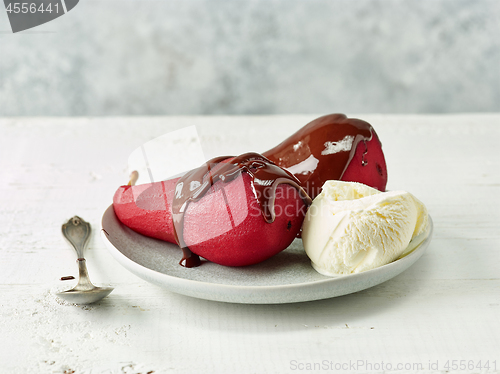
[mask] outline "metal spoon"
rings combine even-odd
[[[107,296],[114,288],[108,287],[95,287],[90,281],[86,265],[86,261],[84,257],[84,250],[90,238],[91,230],[90,224],[77,216],[75,216],[66,223],[62,225],[62,234],[75,249],[78,257],[77,261],[79,269],[79,280],[77,285],[72,289],[63,292],[57,293],[57,296],[69,302],[77,304],[88,304],[93,303]]]

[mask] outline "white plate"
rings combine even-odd
[[[304,251],[301,240],[295,240],[289,248],[275,256],[259,264],[245,267],[227,267],[207,262],[196,268],[184,268],[178,264],[182,254],[180,249],[175,245],[143,236],[131,230],[118,221],[112,205],[103,214],[101,235],[106,245],[115,259],[129,271],[145,280],[174,292],[202,299],[236,303],[257,304],[274,304],[300,302],[330,298],[357,292],[375,286],[396,276],[408,268],[420,258],[430,243],[433,227],[430,219],[430,233],[426,240],[410,254],[394,262],[366,272],[333,278],[321,275],[313,269]]]

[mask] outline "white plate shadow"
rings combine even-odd
[[[184,268],[178,264],[183,254],[178,246],[141,235],[124,226],[117,218],[112,205],[104,213],[101,224],[102,228],[101,233],[104,242],[114,258],[128,270],[137,276],[149,282],[177,293],[197,298],[225,302],[249,304],[275,304],[300,302],[324,299],[340,296],[360,291],[382,283],[398,275],[411,266],[421,257],[431,240],[433,229],[433,224],[430,218],[430,234],[412,253],[391,263],[375,269],[360,273],[333,278],[321,275],[313,269],[304,251],[301,240],[297,239],[286,250],[259,264],[243,267],[227,267],[207,262],[196,268]]]

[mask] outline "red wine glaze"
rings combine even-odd
[[[320,193],[322,185],[328,180],[341,180],[343,174],[354,155],[356,148],[361,141],[365,143],[371,140],[373,135],[373,127],[368,123],[358,119],[347,118],[344,114],[331,114],[316,119],[309,123],[277,146],[262,154],[277,165],[288,170],[299,180],[301,185],[312,199]]]
[[[219,181],[226,183],[230,182],[243,172],[248,173],[251,177],[252,189],[259,203],[263,217],[267,223],[272,223],[275,218],[274,204],[277,185],[284,183],[291,185],[299,191],[301,197],[308,206],[313,202],[301,186],[299,181],[289,172],[276,165],[258,153],[247,153],[236,157],[225,156],[212,159],[200,167],[189,172],[179,179],[176,185],[174,197],[172,204],[172,214],[174,226],[174,234],[177,242],[183,251],[183,257],[180,262],[181,266],[190,267],[200,266],[200,257],[190,251],[183,239],[183,227],[184,215],[190,202],[198,201],[208,192],[213,185]]]

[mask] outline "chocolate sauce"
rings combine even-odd
[[[340,180],[353,157],[360,141],[365,144],[373,138],[373,127],[363,120],[347,118],[344,114],[331,114],[317,119],[309,123],[277,146],[262,154],[267,158],[279,166],[288,170],[300,181],[301,185],[312,198],[318,195],[324,183],[328,180]],[[367,147],[363,155],[362,166],[366,166],[365,156],[367,151]]]
[[[296,188],[306,204],[310,205],[311,199],[300,185],[299,181],[289,172],[276,165],[258,153],[247,153],[233,158],[228,156],[214,158],[200,167],[189,172],[179,179],[176,185],[172,206],[172,213],[175,238],[178,244],[183,250],[183,257],[179,263],[186,267],[198,266],[200,262],[199,257],[190,251],[183,238],[183,229],[184,215],[190,202],[198,201],[218,182],[227,183],[238,177],[243,171],[251,177],[252,189],[259,203],[263,217],[267,223],[272,223],[275,218],[274,206],[276,189],[279,184],[288,184]]]

